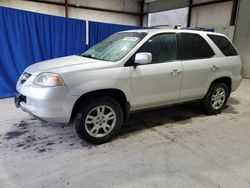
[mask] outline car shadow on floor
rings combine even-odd
[[[33,151],[40,153],[56,151],[66,151],[76,149],[80,149],[84,147],[89,149],[93,147],[93,145],[79,139],[73,130],[71,124],[51,124],[42,122],[32,117],[31,118],[18,121],[12,125],[10,130],[0,137],[0,147],[10,150],[16,153],[17,152],[25,150],[26,152]],[[138,134],[138,132],[154,127],[163,125],[168,126],[192,123],[193,118],[205,116],[199,103],[191,103],[187,104],[144,111],[131,114],[129,120],[124,124],[115,140],[119,139],[123,139],[129,136]],[[230,98],[227,105],[222,113],[238,114],[233,105],[238,105],[239,101],[233,98]]]
[[[171,126],[171,124],[175,123],[176,124],[183,124],[192,123],[192,118],[207,116],[202,109],[200,104],[201,103],[198,102],[194,103],[190,103],[174,106],[167,107],[156,109],[148,110],[131,114],[128,122],[125,123],[120,132],[117,138],[122,137],[126,137],[132,134],[136,134],[142,130],[147,129],[158,126],[164,125]],[[230,97],[227,104],[223,110],[222,113],[233,114],[238,114],[239,112],[235,110],[234,105],[238,105],[240,103],[237,99]]]
[[[140,131],[145,129],[149,129],[153,127],[164,125],[168,125],[169,127],[173,123],[183,124],[192,123],[192,118],[194,117],[205,116],[203,110],[202,112],[200,103],[187,103],[189,104],[185,104],[174,106],[148,110],[135,113],[131,113],[129,120],[123,126],[117,138],[121,137],[125,137],[131,134],[135,134]]]

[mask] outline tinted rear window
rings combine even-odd
[[[231,43],[227,38],[223,36],[213,35],[208,35],[208,37],[212,40],[225,56],[233,56],[238,55],[238,54],[235,49]]]
[[[178,36],[178,56],[183,60],[200,59],[205,58],[209,58],[213,56],[215,54],[210,46],[203,37],[197,34],[191,33],[179,33]]]

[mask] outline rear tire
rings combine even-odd
[[[202,102],[202,107],[206,114],[211,115],[222,113],[221,112],[227,102],[228,98],[230,93],[229,92],[228,86],[224,83],[214,83],[216,84],[212,84],[209,89],[208,92],[204,98]]]
[[[81,109],[78,114],[75,121],[74,126],[76,132],[79,137],[91,143],[96,144],[101,144],[109,141],[117,135],[123,123],[123,112],[121,107],[119,103],[115,100],[107,96],[101,97],[96,97],[85,102],[82,105]]]

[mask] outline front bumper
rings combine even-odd
[[[31,84],[25,85],[25,84],[18,88],[18,92],[15,98],[15,105],[20,108],[24,111],[35,116],[44,121],[54,123],[69,123],[70,121],[72,110],[74,104],[78,97],[70,95],[66,86],[54,87],[42,87]]]

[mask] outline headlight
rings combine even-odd
[[[36,76],[33,82],[33,84],[35,84],[41,86],[61,86],[65,85],[63,80],[62,79],[58,74],[52,73],[40,73],[40,74]]]

